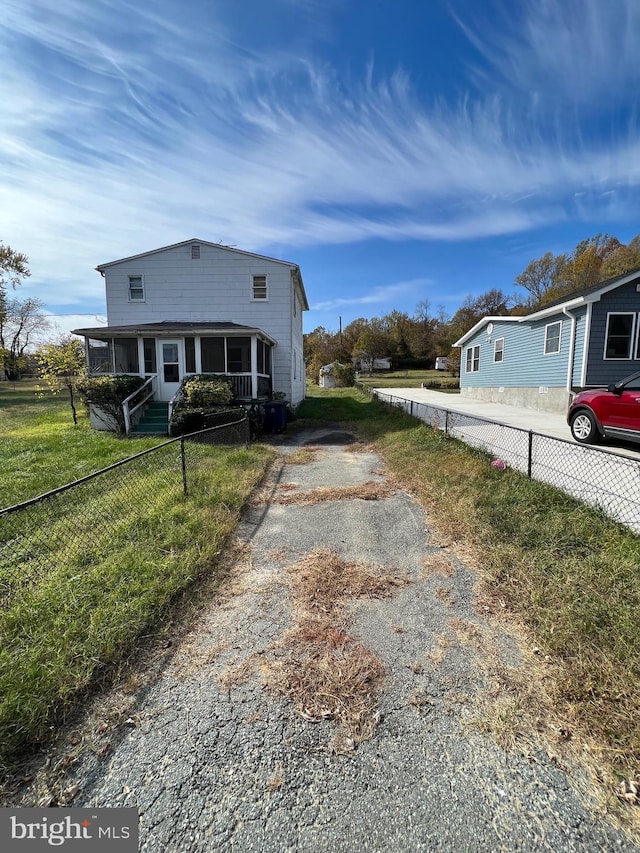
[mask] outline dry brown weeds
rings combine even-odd
[[[309,505],[329,501],[335,501],[351,499],[374,500],[382,499],[390,496],[395,492],[395,488],[391,487],[385,483],[372,481],[368,481],[362,484],[339,487],[322,487],[294,494],[275,494],[269,498],[270,502],[275,504],[286,505],[296,504]]]
[[[298,607],[299,616],[296,623],[273,648],[274,658],[262,668],[268,685],[276,692],[291,699],[300,715],[311,723],[330,719],[339,725],[331,748],[336,752],[347,753],[358,743],[371,737],[377,722],[377,696],[384,673],[384,667],[374,654],[348,633],[344,609],[349,600],[358,597],[387,597],[397,588],[409,582],[406,576],[377,567],[345,559],[328,549],[321,549],[305,556],[300,562],[289,569],[294,600]]]

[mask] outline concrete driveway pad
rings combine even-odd
[[[380,458],[338,427],[305,428],[281,438],[281,460],[246,514],[238,532],[238,556],[225,593],[212,603],[158,678],[138,701],[135,726],[127,728],[106,758],[81,761],[70,775],[80,790],[72,805],[138,806],[141,814],[141,850],[148,851],[410,851],[579,851],[637,850],[633,843],[599,816],[580,769],[565,772],[533,738],[528,753],[503,749],[481,723],[491,708],[494,673],[518,669],[521,652],[514,637],[478,614],[474,600],[475,574],[432,538],[424,511],[406,493],[388,486]],[[409,579],[385,598],[346,596],[337,625],[379,661],[385,673],[377,695],[377,723],[369,740],[337,750],[335,720],[308,722],[292,700],[270,689],[270,674],[282,655],[281,639],[304,615],[292,593],[292,569],[319,551]],[[379,497],[331,497],[325,490],[373,484],[387,488]],[[319,488],[321,500],[305,503],[278,503],[278,495],[300,492],[311,496]],[[312,450],[305,462],[299,450]]]

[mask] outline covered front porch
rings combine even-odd
[[[276,342],[262,330],[232,323],[182,322],[163,322],[131,326],[109,326],[74,330],[74,334],[85,336],[87,365],[90,375],[131,374],[153,380],[153,400],[170,403],[176,395],[185,376],[204,373],[221,375],[230,381],[236,401],[267,400],[273,397],[273,352]]]

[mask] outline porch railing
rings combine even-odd
[[[153,398],[157,390],[157,373],[148,378],[144,384],[125,399],[122,404],[126,435],[130,433],[133,423],[132,419],[136,412],[140,410],[143,405]]]

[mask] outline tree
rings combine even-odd
[[[345,347],[338,333],[333,333],[321,326],[304,336],[304,349],[307,374],[314,382],[318,384],[320,368],[336,361],[350,361],[349,351]]]
[[[359,359],[361,363],[369,372],[373,371],[375,360],[390,355],[391,345],[390,335],[383,321],[374,317],[371,321],[367,321],[355,343],[352,353],[354,358]]]
[[[0,318],[6,310],[6,303],[7,299],[6,295],[7,285],[11,285],[13,289],[20,284],[23,278],[30,276],[30,271],[28,267],[28,260],[27,256],[14,250],[10,246],[4,245],[0,240]]]
[[[84,346],[78,338],[69,335],[63,337],[58,341],[44,344],[36,354],[40,375],[53,393],[58,393],[66,388],[69,394],[69,399],[72,412],[73,423],[77,424],[76,398],[77,390],[77,384],[86,377],[85,358]]]
[[[25,361],[25,354],[35,335],[49,329],[50,323],[42,312],[43,304],[39,299],[31,298],[22,301],[17,299],[5,300],[0,311],[0,365],[4,370],[8,379],[14,381],[20,378],[20,371]]]
[[[532,261],[522,273],[516,277],[515,282],[529,292],[528,308],[540,308],[554,301],[598,284],[608,279],[640,268],[640,235],[633,238],[626,247],[616,237],[606,234],[598,234],[593,237],[580,241],[571,253],[555,255],[549,251],[540,258]]]

